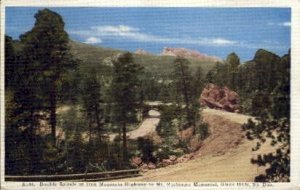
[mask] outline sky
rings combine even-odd
[[[163,47],[179,47],[193,49],[205,54],[217,56],[222,59],[226,59],[227,55],[233,52],[237,53],[242,61],[252,60],[257,49],[261,48],[266,49],[281,56],[287,53],[291,45],[291,10],[288,8],[180,8],[143,8],[139,7],[131,8],[108,8],[100,7],[96,8],[78,7],[51,7],[49,9],[60,14],[65,22],[65,28],[71,39],[77,41],[97,46],[107,47],[131,51],[133,52],[139,48],[154,54],[161,54]],[[15,39],[19,39],[20,35],[30,30],[33,26],[35,22],[34,14],[39,10],[46,7],[6,7],[6,24],[5,33]]]

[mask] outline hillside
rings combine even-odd
[[[136,178],[129,178],[120,181],[200,181],[204,182],[225,181],[236,181],[241,182],[250,181],[254,181],[254,177],[264,172],[265,167],[259,167],[250,163],[250,159],[256,157],[258,154],[271,152],[275,149],[267,143],[257,152],[250,151],[255,146],[255,142],[246,140],[243,136],[244,134],[240,126],[252,117],[245,115],[210,109],[203,109],[203,119],[210,124],[211,135],[205,140],[195,159],[187,162],[153,170],[149,170],[140,177]]]
[[[99,67],[99,65],[107,63],[105,60],[119,53],[125,52],[125,51],[95,46],[73,41],[71,41],[70,44],[71,50],[76,58],[84,62],[86,67],[87,63],[91,67]],[[156,75],[167,75],[171,72],[170,66],[176,57],[172,56],[164,56],[137,54],[133,54],[135,62],[143,66],[145,70]],[[202,67],[204,73],[206,73],[213,68],[215,61],[200,61],[195,58],[187,58],[191,63],[190,67],[193,72],[196,68],[200,66]]]

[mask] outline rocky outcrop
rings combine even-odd
[[[140,157],[135,156],[131,158],[131,165],[142,170],[142,171],[146,171],[158,168],[165,167],[179,163],[186,162],[195,158],[195,153],[191,153],[189,154],[185,154],[179,157],[178,157],[174,155],[168,155],[170,156],[166,159],[162,159],[160,162],[159,160],[155,163],[152,162],[144,163]]]
[[[136,156],[132,157],[131,161],[131,165],[135,167],[140,167],[138,166],[142,165],[142,159],[139,157]]]
[[[196,50],[194,50],[183,48],[173,48],[168,47],[164,48],[161,54],[161,55],[166,56],[178,56],[188,58],[194,58],[203,61],[209,61],[214,62],[221,61],[221,59],[217,57],[213,56],[208,56],[210,55],[203,54]]]
[[[178,158],[177,161],[179,163],[186,162],[195,158],[195,153],[189,153],[191,154],[186,154]]]
[[[149,169],[156,169],[156,165],[154,163],[150,162],[150,164],[149,162],[147,166],[148,168]]]
[[[239,101],[239,95],[235,92],[231,90],[227,87],[220,87],[216,85],[209,83],[211,84],[207,84],[201,94],[200,101],[201,105],[209,107],[209,108],[218,109],[224,110],[230,112],[234,112],[238,113],[240,112]]]

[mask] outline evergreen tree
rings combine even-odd
[[[126,135],[127,131],[126,127],[128,123],[136,121],[136,114],[139,103],[138,99],[137,90],[140,83],[138,76],[142,69],[139,65],[134,62],[132,54],[130,52],[119,55],[116,60],[113,60],[114,70],[111,88],[112,96],[114,107],[114,122],[120,126],[120,133],[122,130],[123,152],[123,162],[127,162],[127,137]]]
[[[278,118],[290,116],[290,50],[289,53],[281,58],[281,60],[278,67],[278,72],[280,77],[278,81],[277,85],[274,89],[271,94],[272,104],[271,111],[275,118]]]
[[[87,75],[83,82],[82,97],[84,113],[85,113],[88,122],[89,130],[89,141],[91,144],[91,136],[94,130],[98,133],[98,137],[101,142],[102,137],[103,127],[102,118],[103,120],[103,110],[101,106],[102,101],[101,96],[101,88],[100,84],[97,79],[96,74],[91,71],[88,76]],[[93,126],[95,126],[96,130],[95,130]]]
[[[237,90],[238,86],[238,68],[240,64],[240,60],[236,53],[232,53],[227,56],[226,62],[228,69],[228,76],[229,74],[228,81],[228,85],[231,89],[236,90]]]
[[[231,53],[227,56],[226,63],[230,65],[231,70],[233,70],[237,68],[240,64],[240,59],[236,53],[233,52]]]
[[[257,123],[250,121],[242,126],[245,131],[247,131],[246,135],[249,140],[258,140],[257,146],[253,148],[253,152],[261,148],[261,144],[265,143],[267,138],[271,139],[271,146],[277,146],[275,153],[269,153],[262,155],[258,155],[256,159],[251,159],[251,163],[260,166],[270,166],[266,169],[266,173],[255,177],[255,181],[260,182],[290,182],[290,127],[289,118],[285,117],[278,119],[274,119],[272,116],[264,114],[259,119]]]
[[[56,125],[56,109],[59,98],[59,87],[62,82],[62,74],[75,67],[75,63],[70,54],[68,45],[69,39],[67,34],[64,29],[64,23],[62,17],[56,13],[48,9],[39,10],[35,15],[36,21],[34,27],[28,32],[21,36],[21,40],[24,45],[23,53],[29,70],[29,74],[34,80],[36,84],[29,84],[30,88],[34,88],[37,90],[34,94],[47,103],[46,107],[50,113],[50,121],[52,137],[55,143]]]
[[[188,65],[190,64],[188,60],[184,58],[178,57],[174,60],[174,66],[173,75],[175,88],[177,92],[178,101],[180,101],[176,103],[180,104],[184,103],[185,113],[185,117],[186,121],[185,126],[194,126],[195,128],[195,116],[193,112],[193,106],[195,102],[196,97],[192,90],[192,81],[193,83],[192,75],[189,69]]]
[[[14,72],[17,72],[17,68],[16,53],[13,46],[13,41],[11,37],[9,36],[5,36],[5,89],[10,88],[10,89],[14,87],[16,80],[15,81],[16,74],[15,76]]]
[[[282,73],[281,78],[278,80],[272,81],[278,84],[268,96],[268,106],[260,107],[256,106],[252,108],[260,111],[257,123],[250,121],[242,126],[246,133],[247,138],[250,140],[258,140],[257,145],[253,150],[254,151],[258,150],[263,143],[267,142],[266,139],[271,139],[271,145],[273,146],[277,145],[276,152],[262,155],[258,155],[256,159],[252,159],[251,162],[260,166],[270,166],[266,169],[266,173],[255,177],[255,181],[262,182],[290,182],[290,53],[282,57],[276,72]],[[259,105],[267,105],[263,104],[264,100]],[[262,90],[257,92],[263,92]]]
[[[199,66],[196,71],[194,75],[193,76],[193,82],[192,87],[194,90],[194,94],[195,98],[199,98],[204,87],[204,74],[203,69]]]
[[[6,143],[6,166],[8,166],[7,171],[9,173],[19,172],[20,171],[24,173],[33,173],[39,170],[41,156],[41,152],[36,151],[41,143],[39,138],[35,135],[35,131],[39,125],[39,120],[45,115],[38,113],[42,110],[43,102],[36,92],[39,91],[32,86],[36,85],[33,75],[34,73],[31,65],[26,60],[22,52],[17,54],[14,48],[12,39],[8,37],[6,39],[6,66],[5,70],[7,71],[5,76],[6,86],[6,109],[5,127]],[[22,162],[24,163],[24,167],[21,170]]]

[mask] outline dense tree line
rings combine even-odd
[[[273,53],[261,49],[256,52],[254,59],[240,65],[239,57],[234,53],[229,54],[224,63],[218,62],[211,71],[209,71],[206,77],[206,81],[222,86],[226,86],[239,93],[241,100],[241,106],[244,112],[258,117],[262,112],[274,110],[273,114],[281,112],[289,112],[289,103],[283,105],[283,103],[279,109],[273,106],[274,101],[279,101],[280,96],[285,96],[280,99],[287,97],[281,93],[289,94],[289,88],[287,85],[284,90],[283,87],[279,90],[284,80],[289,80],[289,70],[290,68],[289,53],[281,58]]]
[[[38,172],[41,167],[54,164],[54,162],[46,162],[56,157],[59,158],[59,151],[56,147],[56,131],[57,119],[56,112],[58,103],[62,97],[61,90],[63,80],[67,82],[68,71],[76,68],[76,60],[73,59],[68,49],[68,36],[64,29],[64,23],[59,15],[47,9],[38,12],[35,16],[36,21],[32,30],[20,36],[21,40],[22,50],[17,53],[13,47],[11,38],[6,37],[6,53],[7,57],[6,64],[6,78],[7,100],[6,113],[8,113],[8,117],[6,117],[6,135],[7,164],[9,172],[18,172],[19,167],[27,172],[32,173]],[[45,143],[41,137],[36,135],[36,131],[41,124],[41,120],[47,120],[51,128],[51,143]],[[22,156],[26,160],[24,165],[22,165]],[[47,149],[40,153],[39,149]],[[51,157],[48,159],[43,159],[46,157]]]
[[[290,182],[290,50],[289,53],[281,58],[273,67],[273,73],[275,76],[266,76],[272,80],[276,80],[269,83],[274,86],[273,88],[269,87],[268,92],[268,98],[266,98],[269,104],[264,108],[259,111],[258,123],[249,122],[242,127],[247,133],[247,138],[251,140],[258,139],[257,147],[254,150],[260,149],[261,144],[266,143],[266,139],[270,139],[272,146],[276,147],[275,153],[271,153],[260,155],[255,159],[252,159],[251,162],[260,166],[269,166],[266,170],[266,174],[260,175],[255,178],[255,181],[266,182]]]
[[[260,48],[256,53],[253,59],[243,64],[239,64],[239,57],[234,53],[230,54],[224,63],[217,63],[213,70],[208,73],[206,78],[208,82],[212,82],[221,86],[225,85],[239,93],[240,97],[240,103],[244,113],[250,114],[257,117],[257,122],[250,121],[246,124],[242,126],[246,133],[246,137],[250,140],[258,140],[257,146],[253,148],[253,152],[257,150],[270,138],[271,145],[276,147],[276,152],[263,155],[259,155],[256,159],[252,159],[251,162],[260,166],[271,166],[266,169],[266,174],[257,176],[254,181],[276,181],[278,182],[289,181],[290,171],[290,50],[285,56],[281,57]]]

